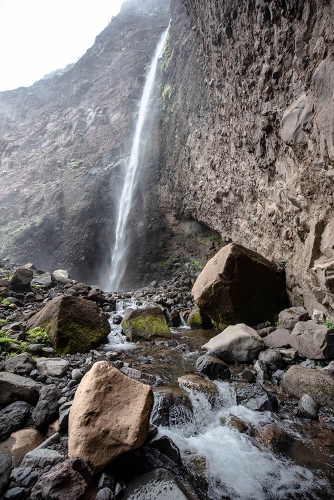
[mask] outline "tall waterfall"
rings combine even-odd
[[[119,201],[118,215],[115,234],[115,241],[111,259],[111,271],[106,283],[105,288],[109,290],[118,290],[125,273],[127,266],[127,261],[128,235],[126,231],[129,214],[131,209],[134,191],[139,177],[139,155],[140,151],[142,134],[148,112],[150,99],[154,86],[158,61],[162,54],[167,36],[168,29],[162,36],[157,46],[146,80],[140,104],[138,120],[136,126],[130,158],[127,167],[122,192]]]

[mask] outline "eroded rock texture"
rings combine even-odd
[[[172,22],[167,55],[164,62],[164,108],[162,132],[164,166],[160,184],[161,203],[170,227],[179,219],[194,218],[220,233],[224,241],[234,241],[259,252],[267,258],[286,263],[288,285],[293,305],[299,305],[304,301],[309,313],[314,309],[327,309],[333,318],[334,223],[333,210],[334,153],[333,144],[333,34],[334,8],[332,3],[324,0],[302,1],[242,1],[237,3],[226,0],[172,0]]]
[[[96,281],[109,262],[115,223],[117,201],[126,164],[131,151],[132,134],[147,70],[161,34],[166,30],[169,20],[169,2],[161,0],[127,0],[120,13],[96,39],[95,43],[71,69],[50,79],[44,79],[29,87],[0,93],[0,240],[1,256],[20,262],[33,260],[40,267],[69,269],[77,279]],[[158,135],[156,125],[148,143],[143,144],[144,158],[141,189],[137,190],[131,231],[137,248],[131,259],[139,281],[142,267],[146,268],[158,249],[156,242],[161,226],[152,192],[157,169]],[[146,211],[157,216],[149,222],[137,218]],[[157,120],[156,109],[150,110],[151,121]],[[145,267],[140,260],[144,257],[140,247],[145,248]]]

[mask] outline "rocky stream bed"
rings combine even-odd
[[[330,357],[314,360],[304,355],[291,345],[297,323],[305,328],[324,328],[331,336],[331,327],[321,314],[310,320],[304,307],[286,309],[279,314],[277,324],[268,322],[251,327],[240,325],[243,340],[245,333],[262,344],[255,354],[248,355],[253,347],[238,340],[238,359],[233,362],[209,344],[220,332],[212,328],[190,328],[186,323],[194,306],[191,291],[196,276],[186,270],[176,270],[172,280],[134,291],[112,294],[72,280],[63,272],[48,273],[26,266],[34,278],[25,284],[23,270],[18,284],[18,273],[7,262],[2,262],[0,320],[2,324],[0,370],[0,499],[104,499],[119,498],[144,500],[154,498],[175,500],[190,499],[212,500],[231,499],[326,499],[332,497],[334,488],[333,470],[334,420],[332,405],[334,367]],[[83,298],[95,304],[110,323],[110,332],[105,342],[88,352],[58,355],[40,330],[32,334],[28,327],[35,315],[56,299],[63,296]],[[123,424],[132,429],[134,417],[132,402],[143,391],[143,398],[150,399],[151,386],[155,404],[148,411],[150,425],[139,445],[123,445],[122,453],[116,453],[114,459],[102,465],[94,460],[104,456],[110,432],[100,423],[106,414],[121,445]],[[157,337],[138,340],[124,336],[124,318],[135,311],[144,311],[158,305],[164,312],[171,330],[165,338]],[[81,411],[93,429],[89,448],[76,441],[83,453],[73,456],[74,444],[70,434],[77,432],[75,420]],[[108,411],[108,398],[103,391],[103,380],[94,385],[92,378],[97,377],[106,369],[115,382],[107,390],[122,385],[122,391],[112,393],[117,404]],[[95,408],[96,400],[90,399],[92,390],[99,394],[101,410]]]

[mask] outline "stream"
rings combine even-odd
[[[229,382],[213,381],[219,395],[213,399],[207,394],[188,387],[178,378],[188,373],[194,373],[196,360],[203,352],[200,347],[217,333],[211,330],[191,330],[187,327],[172,329],[173,339],[130,343],[122,334],[122,327],[113,323],[114,316],[123,316],[125,309],[148,306],[146,302],[137,302],[133,300],[119,300],[110,320],[112,329],[105,350],[114,351],[132,368],[156,378],[154,382],[155,403],[151,417],[154,424],[162,403],[161,394],[167,390],[173,393],[182,390],[188,397],[190,404],[178,404],[170,408],[169,421],[159,425],[157,438],[167,435],[180,449],[183,464],[196,485],[197,490],[204,490],[201,498],[210,500],[325,499],[332,498],[334,481],[334,463],[331,444],[326,433],[310,421],[296,416],[290,406],[280,406],[277,412],[264,411],[255,412],[237,403],[236,388],[240,383],[237,372],[244,368],[231,366],[233,377]],[[277,424],[287,435],[290,443],[279,453],[270,451],[256,437],[256,430],[268,424]],[[230,424],[236,418],[242,421],[248,430],[242,433]]]

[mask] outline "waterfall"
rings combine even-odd
[[[154,85],[158,61],[162,54],[167,36],[168,30],[166,30],[162,36],[157,46],[146,80],[140,104],[138,120],[136,126],[130,158],[127,167],[122,192],[120,197],[117,221],[115,235],[115,241],[111,259],[111,271],[105,288],[109,290],[118,290],[125,273],[127,265],[127,258],[126,254],[128,245],[128,236],[126,232],[128,218],[131,208],[134,191],[137,183],[139,172],[139,158],[141,138],[149,107],[150,98]]]

